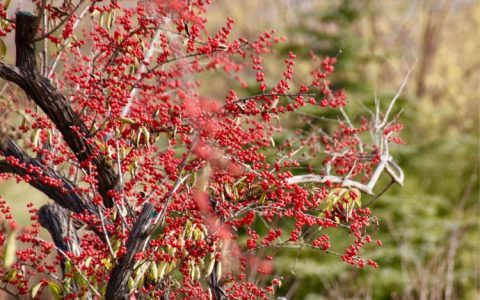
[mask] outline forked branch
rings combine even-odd
[[[24,12],[18,12],[16,22],[16,34],[15,38],[16,48],[16,67],[0,61],[0,77],[17,84],[43,111],[55,125],[57,129],[61,132],[66,143],[81,163],[91,160],[96,169],[98,184],[98,189],[103,198],[104,205],[107,207],[113,207],[113,200],[108,191],[118,189],[118,176],[112,166],[108,164],[105,158],[85,139],[89,137],[89,131],[87,126],[73,109],[62,94],[52,85],[49,79],[40,75],[36,68],[36,60],[33,41],[36,31],[34,27],[38,17]]]

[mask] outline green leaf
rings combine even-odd
[[[7,52],[7,48],[5,43],[2,38],[1,40],[0,38],[0,58],[4,58],[5,57]]]
[[[31,290],[31,297],[32,299],[35,298],[35,297],[42,286],[42,282],[40,282],[36,284]]]
[[[8,272],[5,277],[5,280],[8,282],[13,281],[11,280],[15,279],[17,272],[16,270],[12,270]]]
[[[72,271],[72,262],[70,260],[66,260],[68,261],[65,261],[65,268],[64,272],[67,274],[71,273]]]
[[[79,288],[84,289],[88,289],[89,287],[87,282],[84,278],[79,272],[75,271],[74,274],[73,278],[75,283],[76,283]]]
[[[153,261],[150,265],[150,275],[152,279],[153,277],[154,282],[157,282],[159,278],[159,272],[157,264],[154,262]]]
[[[56,299],[60,300],[63,299],[62,294],[63,294],[63,290],[61,286],[57,283],[52,281],[49,281],[48,284],[50,290],[52,294],[55,298]]]
[[[258,202],[260,203],[258,204],[263,204],[265,201],[267,193],[265,190],[260,197]]]
[[[107,29],[110,29],[112,27],[115,16],[114,12],[112,11],[111,10],[108,14],[106,21],[106,24],[105,25]]]
[[[3,263],[5,268],[10,268],[15,261],[16,243],[15,239],[16,237],[16,233],[17,232],[13,231],[9,234],[4,251],[3,258]]]
[[[128,279],[127,286],[130,291],[134,286],[135,283],[132,277],[129,277]]]

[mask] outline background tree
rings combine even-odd
[[[298,55],[297,70],[301,73],[309,62],[309,52],[313,51],[318,55],[339,55],[336,71],[331,78],[333,86],[345,87],[350,102],[346,109],[353,120],[364,113],[365,105],[373,110],[375,98],[388,100],[392,98],[404,76],[405,62],[417,60],[411,79],[407,82],[398,107],[405,126],[402,136],[407,144],[395,150],[407,178],[403,189],[393,188],[389,193],[372,204],[379,221],[379,231],[371,235],[383,241],[383,246],[368,252],[381,266],[380,270],[352,269],[327,256],[320,257],[314,252],[303,251],[300,259],[295,260],[298,251],[292,251],[276,258],[277,268],[284,270],[284,292],[300,299],[436,299],[477,299],[480,292],[480,262],[478,258],[479,215],[478,188],[479,159],[478,154],[479,125],[478,88],[480,80],[477,31],[480,10],[476,1],[302,1],[286,0],[263,3],[260,9],[254,9],[257,1],[242,1],[242,5],[226,1],[217,4],[215,12],[224,11],[239,20],[251,18],[252,11],[263,11],[269,5],[268,14],[252,25],[243,22],[237,29],[247,36],[275,24],[279,34],[289,37],[286,44],[279,45],[283,49],[293,47]],[[301,124],[320,122],[326,111],[305,107],[290,116],[294,118],[302,117]],[[418,94],[418,85],[424,85],[424,93]],[[332,245],[339,242],[332,236]],[[323,122],[323,127],[332,122]],[[427,72],[421,71],[426,65]]]
[[[311,73],[300,82],[294,77],[295,55],[291,52],[285,57],[283,70],[273,73],[271,81],[265,74],[263,60],[280,40],[273,32],[263,32],[257,39],[231,38],[234,20],[228,17],[226,24],[214,31],[206,29],[206,2],[190,0],[140,2],[105,1],[33,1],[35,11],[10,13],[5,2],[0,6],[2,47],[5,56],[9,38],[15,38],[15,64],[8,57],[0,62],[0,75],[6,82],[2,89],[0,147],[0,168],[3,178],[26,182],[49,197],[52,202],[38,209],[27,203],[32,222],[30,226],[19,229],[6,200],[1,200],[3,224],[0,242],[3,247],[1,271],[4,291],[13,296],[28,294],[33,298],[41,296],[47,286],[54,296],[68,299],[87,298],[123,299],[134,298],[189,298],[193,299],[264,298],[274,295],[282,281],[281,274],[273,274],[273,257],[283,248],[309,248],[335,256],[355,267],[378,266],[374,260],[361,258],[360,249],[374,241],[366,229],[376,220],[368,207],[362,206],[362,194],[372,195],[381,175],[387,173],[393,183],[403,184],[403,172],[388,151],[390,143],[403,143],[396,133],[401,130],[394,108],[405,82],[381,114],[378,101],[369,119],[352,122],[344,109],[347,99],[345,92],[331,87],[328,77],[335,71],[336,58],[312,56]],[[281,120],[308,104],[338,118],[332,125],[310,123],[292,136],[284,133]],[[228,77],[232,87],[209,92],[219,76]],[[53,243],[39,237],[40,225],[50,233]],[[330,244],[330,234],[343,237],[348,243]],[[293,127],[298,119],[286,123]],[[15,250],[17,240],[23,248]]]

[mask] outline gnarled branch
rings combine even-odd
[[[17,84],[43,111],[55,125],[57,129],[61,132],[65,141],[80,162],[91,161],[95,165],[97,176],[99,193],[102,195],[105,207],[113,207],[113,199],[109,196],[108,191],[114,189],[118,189],[118,176],[111,165],[108,164],[106,160],[85,138],[89,136],[89,131],[87,126],[73,109],[62,94],[52,85],[49,79],[40,75],[36,69],[36,65],[33,40],[36,30],[34,26],[38,17],[24,12],[18,12],[16,22],[16,34],[15,38],[16,46],[16,67],[0,61],[0,77]]]
[[[69,223],[68,211],[64,208],[56,204],[43,205],[38,212],[39,222],[44,228],[48,230],[52,237],[53,241],[57,248],[66,253],[72,253],[75,255],[79,255],[81,251],[79,239],[75,229]],[[62,272],[65,272],[65,258],[61,260],[62,268]]]
[[[15,159],[17,163],[13,164],[7,159],[0,161],[0,173],[7,173],[17,175],[23,177],[26,175],[32,175],[28,183],[33,187],[42,192],[60,206],[75,213],[82,214],[88,213],[98,217],[99,212],[96,208],[89,200],[84,198],[77,192],[74,184],[66,178],[60,175],[54,170],[44,164],[41,160],[32,158],[25,153],[15,142],[4,133],[0,132],[0,154],[6,157],[10,157]],[[99,228],[91,227],[91,228],[103,242],[109,234],[102,232]],[[41,174],[29,174],[28,171],[29,166],[33,166],[42,170]],[[52,181],[60,181],[60,184],[55,186],[44,183]],[[48,178],[49,180],[42,181],[40,177]]]
[[[132,274],[135,262],[135,255],[143,249],[147,245],[152,229],[152,223],[155,211],[154,206],[150,203],[146,203],[143,208],[138,218],[134,224],[126,245],[127,250],[124,256],[120,260],[118,264],[112,270],[106,290],[105,296],[107,300],[125,300],[129,299],[128,280]]]
[[[84,199],[75,191],[75,187],[73,183],[67,179],[61,176],[51,168],[45,166],[40,160],[31,158],[11,139],[4,134],[0,132],[0,152],[3,156],[15,158],[19,162],[14,165],[7,160],[0,160],[0,173],[9,173],[21,176],[29,175],[26,169],[30,166],[37,167],[44,171],[41,175],[62,183],[57,186],[49,185],[41,181],[37,176],[33,176],[28,183],[46,195],[56,203],[65,208],[73,212],[81,214],[87,212],[96,215],[96,211],[90,201]]]

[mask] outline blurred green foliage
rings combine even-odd
[[[332,1],[294,0],[222,2],[212,9],[216,16],[229,15],[238,20],[237,27],[241,34],[254,36],[264,29],[275,28],[287,38],[287,43],[280,45],[273,61],[278,60],[292,50],[298,56],[297,67],[300,78],[307,73],[311,52],[318,56],[337,56],[338,62],[333,80],[334,86],[345,88],[350,98],[349,112],[358,122],[360,116],[368,114],[364,108],[372,108],[376,96],[386,106],[396,93],[409,67],[415,63],[414,72],[396,107],[405,126],[402,136],[407,145],[395,147],[391,151],[406,174],[405,187],[393,187],[370,207],[380,219],[378,229],[373,228],[373,237],[383,241],[383,247],[372,246],[364,251],[365,258],[372,258],[379,262],[380,269],[367,268],[359,270],[343,263],[336,257],[309,250],[280,252],[276,261],[278,273],[284,274],[285,282],[278,294],[289,296],[293,299],[476,299],[480,298],[479,167],[479,106],[480,66],[478,30],[480,26],[480,6],[474,1],[466,0],[444,1],[402,1],[340,0]],[[291,120],[290,126],[302,125],[303,129],[328,126],[328,122],[318,117],[335,118],[323,110],[307,108],[303,112],[317,116],[308,124]],[[270,74],[278,73],[273,64],[266,64]],[[332,245],[342,245],[341,237],[333,237]],[[244,22],[252,18],[257,22]]]
[[[405,126],[402,136],[407,143],[391,150],[406,174],[405,186],[392,188],[370,207],[380,219],[378,229],[373,228],[373,237],[383,241],[383,247],[371,246],[364,251],[365,258],[374,258],[380,265],[379,269],[366,268],[361,271],[343,263],[338,258],[315,251],[281,251],[276,261],[278,272],[284,274],[285,281],[278,295],[289,295],[293,299],[446,299],[450,286],[452,290],[450,299],[480,299],[479,174],[479,68],[480,64],[478,30],[480,26],[480,5],[472,0],[439,1],[297,0],[273,0],[265,1],[243,0],[239,1],[218,1],[210,12],[214,24],[221,24],[227,16],[235,17],[238,35],[255,35],[264,29],[277,28],[282,35],[288,36],[287,43],[280,46],[275,61],[292,49],[299,57],[298,68],[300,75],[309,64],[309,54],[337,56],[339,61],[333,84],[346,89],[350,99],[349,114],[356,116],[365,115],[364,106],[371,108],[376,96],[385,104],[393,97],[405,75],[406,69],[416,61],[415,72],[398,104],[398,111],[402,110],[401,119]],[[14,215],[19,217],[21,225],[28,223],[28,216],[20,211],[29,200],[45,201],[45,197],[26,185],[17,186],[10,181],[0,186],[1,195],[13,204]],[[222,96],[225,88],[221,84],[210,92]],[[325,117],[321,110],[306,110],[305,112]],[[333,236],[333,246],[345,242]],[[316,121],[315,126],[325,126],[329,121]],[[449,279],[449,267],[453,272],[453,280]],[[272,63],[270,74],[276,74]],[[423,84],[424,90],[417,88]]]
[[[375,92],[385,104],[396,93],[391,84],[401,85],[401,75],[386,76],[399,69],[405,72],[400,61],[405,60],[413,65],[412,52],[417,52],[416,75],[409,79],[407,90],[398,106],[403,110],[401,118],[405,126],[402,136],[407,144],[392,151],[406,174],[406,186],[393,188],[370,207],[380,219],[380,225],[374,236],[383,241],[383,247],[373,247],[365,252],[365,256],[373,258],[380,263],[381,269],[355,270],[338,262],[335,258],[326,257],[313,252],[300,255],[292,267],[292,253],[282,258],[279,267],[294,274],[282,292],[287,293],[296,279],[298,287],[291,299],[445,299],[469,299],[479,298],[479,211],[478,92],[479,56],[468,50],[475,41],[473,36],[462,36],[461,45],[453,45],[451,39],[458,39],[459,31],[478,28],[478,7],[467,1],[442,5],[438,2],[424,3],[424,7],[416,7],[414,13],[425,25],[423,34],[398,39],[397,43],[409,41],[413,47],[411,53],[388,48],[379,35],[371,34],[377,26],[381,26],[389,14],[405,14],[404,8],[389,3],[379,4],[372,1],[355,1],[343,0],[325,6],[325,10],[309,10],[300,14],[298,23],[287,30],[287,36],[297,37],[292,46],[306,59],[310,50],[319,56],[338,55],[339,63],[333,83],[346,89],[351,99],[357,99],[371,109]],[[443,22],[434,47],[427,48],[423,46],[428,23]],[[423,76],[418,72],[425,60],[433,64]],[[470,56],[470,64],[462,65],[461,59],[456,61],[451,56]],[[414,88],[423,80],[426,87],[422,93]],[[355,104],[349,108],[351,113],[356,114],[360,106]],[[452,72],[444,59],[450,60],[451,66],[460,72]],[[336,30],[322,31],[322,26],[336,27]],[[370,32],[365,32],[364,23],[370,23]],[[465,78],[466,72],[473,72],[472,78]],[[453,271],[453,279],[448,278],[449,268]],[[307,35],[308,39],[300,39],[298,35]],[[288,49],[292,45],[287,43],[282,49]],[[477,69],[468,71],[475,64]],[[400,33],[391,32],[392,37]],[[313,43],[310,47],[305,41]],[[461,86],[448,87],[457,84]]]

